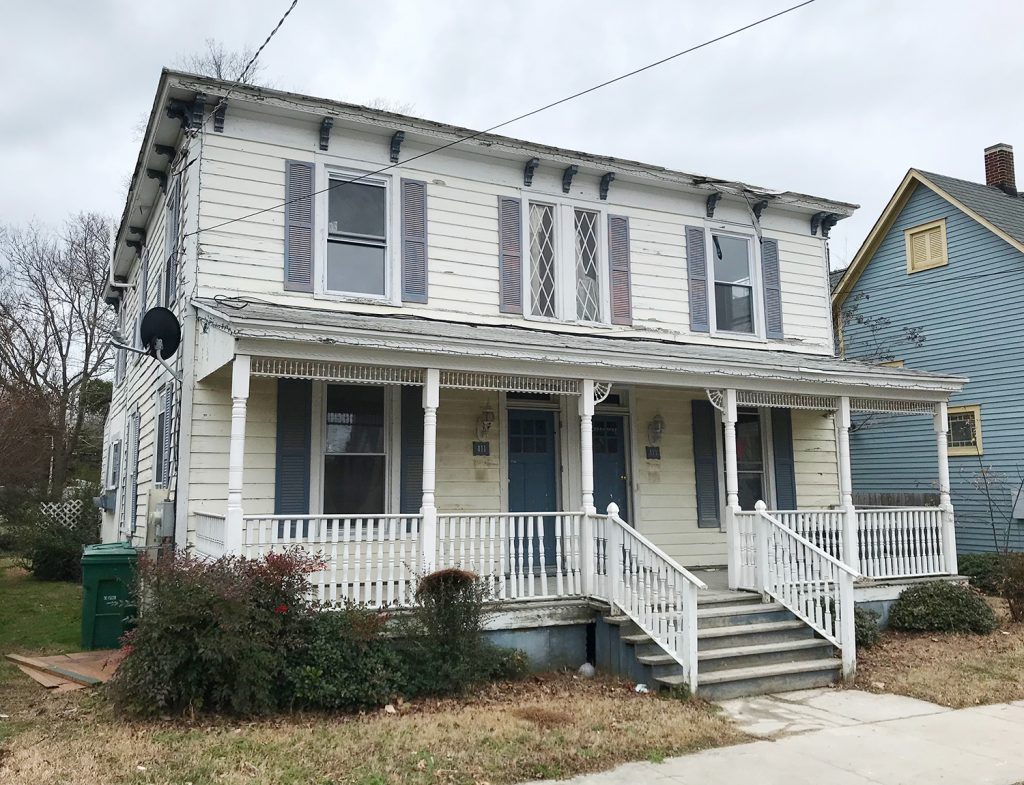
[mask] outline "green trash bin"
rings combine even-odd
[[[121,637],[127,629],[127,619],[135,615],[135,609],[127,604],[134,586],[137,553],[129,543],[119,542],[87,546],[84,550],[82,559],[83,604],[82,613],[81,644],[85,650],[117,648]]]

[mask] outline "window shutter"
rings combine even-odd
[[[420,510],[422,502],[423,416],[422,391],[420,387],[405,386],[401,387],[401,453],[402,459],[400,483],[400,514],[417,514]]]
[[[138,484],[138,474],[140,430],[140,424],[141,420],[139,412],[134,412],[131,417],[130,429],[131,433],[131,460],[128,471],[130,472],[129,480],[130,484],[129,507],[130,524],[129,529],[132,534],[136,532],[137,522]]]
[[[167,203],[165,214],[165,249],[166,265],[164,282],[164,303],[166,307],[172,306],[176,300],[177,282],[177,271],[180,217],[180,175],[174,181],[168,192]]]
[[[500,311],[504,313],[523,314],[522,287],[522,224],[521,203],[519,199],[508,197],[499,197],[499,257]]]
[[[310,511],[310,450],[312,399],[312,384],[309,380],[289,379],[278,379],[275,489],[275,515],[308,515]]]
[[[285,243],[284,288],[290,291],[313,292],[314,243],[313,225],[314,219],[314,163],[286,159],[285,166]]]
[[[611,312],[612,324],[631,325],[630,241],[629,234],[629,222],[627,217],[608,215]]]
[[[691,402],[692,408],[692,426],[696,488],[697,525],[702,528],[718,528],[720,524],[721,505],[719,498],[719,470],[717,456],[717,433],[715,411],[709,401],[695,400]]]
[[[402,179],[401,184],[402,246],[402,298],[404,302],[426,303],[428,299],[427,258],[427,204],[426,183],[421,181]]]
[[[705,233],[702,227],[687,226],[685,230],[690,317],[690,327],[692,332],[710,332],[709,315],[708,282],[705,240]]]
[[[770,339],[780,339],[784,337],[782,313],[780,268],[779,259],[778,241],[773,239],[762,239],[761,244],[761,258],[763,293],[764,297],[766,326],[766,337]]]
[[[137,300],[138,302],[138,310],[135,328],[135,344],[137,348],[143,348],[141,336],[141,323],[147,309],[148,305],[149,271],[149,254],[148,249],[144,249],[142,256]]]
[[[771,415],[773,456],[775,480],[776,502],[778,509],[787,510],[797,510],[795,467],[792,431],[791,410],[782,408],[771,408]]]
[[[174,412],[173,406],[174,402],[173,388],[173,384],[167,384],[164,394],[164,438],[161,447],[163,454],[163,476],[161,480],[165,488],[169,487],[169,482],[171,473],[170,468],[170,462],[172,450],[173,416]]]

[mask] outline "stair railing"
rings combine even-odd
[[[758,575],[762,594],[779,602],[842,651],[843,680],[852,681],[855,672],[856,656],[854,613],[854,581],[860,574],[800,534],[787,527],[769,513],[763,500],[754,505],[759,524],[756,529]]]
[[[608,506],[605,555],[607,600],[622,611],[680,665],[691,693],[697,689],[697,591],[707,588],[706,584],[680,565],[622,519],[617,505],[613,503]]]

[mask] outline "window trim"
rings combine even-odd
[[[121,435],[117,434],[111,438],[108,448],[107,470],[105,480],[106,485],[105,490],[117,490],[120,486],[120,477],[122,457],[122,442]],[[114,460],[116,454],[118,460]]]
[[[896,368],[903,368],[905,364],[903,359],[894,359],[892,360],[879,362],[878,365],[881,367]]]
[[[937,220],[918,225],[904,230],[907,275],[948,265],[948,252],[946,218]],[[912,247],[913,239],[916,235],[930,232],[936,228],[941,228],[942,255],[936,259],[917,265],[913,263]]]
[[[314,203],[315,248],[314,252],[315,268],[314,297],[340,301],[378,305],[385,304],[400,305],[400,266],[396,255],[401,242],[395,230],[400,226],[399,216],[395,213],[400,207],[394,197],[394,179],[389,175],[371,175],[370,171],[328,164],[315,164],[314,180],[316,189],[320,195]],[[359,182],[384,188],[385,236],[384,271],[384,295],[328,290],[329,205],[331,180],[361,178]]]
[[[709,335],[767,342],[764,315],[764,300],[761,266],[760,244],[756,235],[720,224],[705,225],[705,257],[707,284],[709,327]],[[744,239],[748,244],[748,263],[751,276],[752,302],[752,319],[754,330],[750,333],[719,329],[717,325],[716,292],[716,279],[714,271],[713,235],[721,235]]]
[[[166,431],[171,426],[166,405],[167,391],[166,385],[158,388],[155,394],[155,405],[153,426],[154,430],[153,439],[153,473],[152,480],[154,488],[166,488],[169,481],[169,451],[165,448],[168,444],[169,435]]]
[[[771,407],[738,406],[736,411],[753,409],[758,413],[760,420],[764,466],[765,489],[769,498],[763,499],[770,509],[776,509],[776,494],[774,448],[774,435],[772,427]],[[721,505],[719,531],[726,532],[726,526],[723,512],[727,505],[724,430],[724,423],[721,410],[715,409],[718,468],[719,496]],[[704,529],[714,531],[711,526]]]
[[[969,405],[952,406],[947,408],[947,455],[954,457],[970,456],[975,457],[984,454],[983,447],[981,409],[981,404],[971,404]],[[949,443],[952,436],[952,429],[948,422],[951,415],[958,414],[965,414],[970,412],[973,416],[975,433],[975,446],[954,446]]]
[[[522,237],[522,266],[523,318],[532,321],[576,325],[597,328],[612,328],[611,318],[610,265],[607,245],[608,211],[605,207],[581,200],[561,198],[549,193],[538,193],[535,199],[525,193],[520,200]],[[533,314],[531,241],[530,234],[530,204],[545,205],[554,207],[555,247],[555,317]],[[599,317],[597,321],[579,319],[576,298],[576,238],[575,215],[576,209],[596,214],[598,292]]]

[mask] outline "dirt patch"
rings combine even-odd
[[[1000,626],[991,636],[926,633],[916,634],[887,631],[875,647],[858,650],[857,687],[869,691],[901,694],[956,708],[1024,699],[1024,624],[1011,624],[1003,601],[991,601],[1000,619]]]
[[[35,699],[11,712],[6,739],[0,730],[0,781],[13,785],[95,781],[155,785],[167,783],[350,783],[354,785],[508,783],[597,771],[631,760],[650,760],[743,741],[745,737],[710,705],[634,693],[630,682],[608,679],[581,680],[570,674],[548,674],[517,682],[491,685],[461,699],[428,700],[393,704],[391,712],[384,710],[357,715],[297,714],[275,719],[248,722],[228,719],[130,722],[117,718],[96,694],[53,696],[35,687]]]

